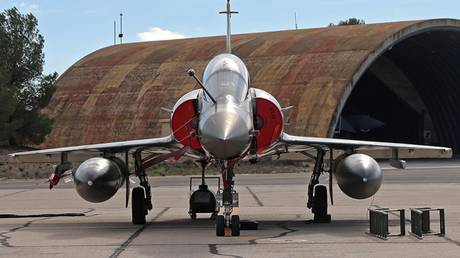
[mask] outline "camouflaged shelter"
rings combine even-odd
[[[287,122],[284,131],[298,135],[340,137],[445,145],[460,151],[460,82],[460,20],[438,19],[436,20],[414,21],[246,34],[233,36],[233,52],[244,60],[251,75],[252,86],[263,89],[274,95],[283,106],[295,106],[286,114]],[[45,111],[55,119],[54,127],[42,147],[55,147],[156,137],[168,133],[170,113],[161,110],[162,107],[171,108],[177,99],[196,87],[194,80],[187,76],[186,70],[193,67],[200,75],[209,60],[215,55],[225,51],[225,37],[207,37],[165,41],[136,43],[111,46],[98,50],[86,56],[70,67],[57,81],[57,89]]]

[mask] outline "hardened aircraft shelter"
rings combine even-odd
[[[286,112],[286,132],[298,135],[338,137],[452,146],[455,152],[460,151],[460,34],[460,21],[451,19],[428,20],[270,32],[235,35],[233,39],[233,52],[244,60],[251,75],[252,86],[266,90],[275,96],[284,107],[291,106],[295,107]],[[225,37],[205,37],[176,40],[123,44],[100,49],[86,56],[70,67],[57,81],[57,89],[45,111],[54,119],[54,128],[41,147],[55,147],[156,137],[169,132],[169,114],[161,109],[172,107],[179,97],[196,87],[195,81],[186,75],[187,68],[194,68],[200,75],[212,56],[225,51]]]

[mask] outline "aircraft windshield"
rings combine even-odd
[[[212,96],[217,99],[230,95],[234,97],[236,101],[241,102],[246,98],[248,90],[249,74],[243,62],[236,56],[228,54],[221,54],[223,55],[216,56],[208,65],[203,76],[205,88],[209,91]]]

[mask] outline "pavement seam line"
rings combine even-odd
[[[249,192],[251,195],[255,200],[260,207],[263,207],[264,205],[263,203],[258,197],[252,190],[249,186],[246,186],[246,188]]]
[[[151,225],[151,223],[158,219],[159,218],[170,209],[170,207],[166,207],[159,213],[148,223],[144,225],[133,233],[130,237],[117,248],[110,257],[111,258],[116,258],[120,256],[128,247],[131,243],[133,241],[147,228]]]
[[[22,193],[27,192],[34,190],[35,189],[24,189],[26,190],[22,190],[15,192],[11,193],[2,195],[0,195],[0,198],[3,198],[11,196]]]

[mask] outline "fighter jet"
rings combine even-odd
[[[56,185],[66,173],[70,173],[75,183],[78,194],[87,201],[96,203],[106,201],[115,195],[119,188],[126,184],[126,207],[129,200],[131,174],[139,178],[140,186],[133,188],[131,197],[132,219],[133,224],[145,224],[148,212],[152,210],[152,194],[146,169],[169,159],[178,159],[184,156],[192,158],[201,165],[203,182],[206,168],[213,163],[220,168],[223,184],[221,196],[217,202],[215,196],[209,192],[204,184],[200,188],[202,197],[189,200],[192,206],[204,201],[208,206],[219,205],[216,220],[216,236],[222,236],[230,230],[233,236],[240,236],[240,219],[234,210],[237,201],[234,180],[234,166],[245,159],[255,163],[264,157],[296,152],[316,160],[307,190],[308,201],[306,205],[313,212],[315,222],[329,222],[327,187],[319,184],[319,178],[324,172],[329,173],[329,193],[332,202],[332,180],[334,176],[340,188],[346,195],[356,199],[364,199],[373,196],[380,188],[382,181],[382,171],[375,159],[358,151],[375,148],[391,150],[392,158],[391,165],[402,169],[406,165],[399,157],[399,151],[405,149],[412,151],[421,150],[442,157],[449,157],[453,154],[450,148],[419,145],[366,141],[296,136],[291,135],[283,131],[284,120],[283,109],[274,96],[263,90],[251,87],[250,74],[243,61],[231,52],[231,15],[237,13],[232,11],[229,0],[226,8],[227,26],[226,53],[216,55],[208,64],[200,81],[194,70],[190,69],[187,73],[195,79],[200,88],[189,92],[179,99],[171,111],[171,133],[168,137],[48,149],[16,153],[10,155],[17,158],[29,156],[58,156],[60,160],[49,179],[50,188]],[[80,152],[95,156],[84,161],[76,168],[72,167],[69,157]],[[129,157],[133,157],[134,165],[130,166]]]

